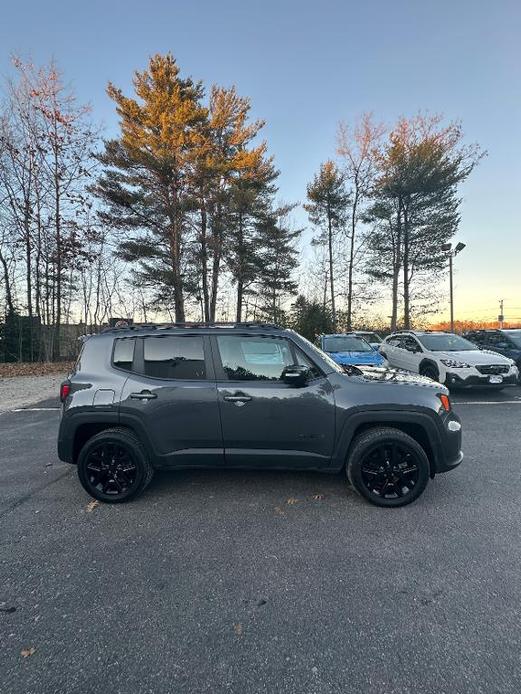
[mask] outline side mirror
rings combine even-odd
[[[282,373],[282,380],[287,384],[296,387],[302,387],[306,384],[310,376],[310,370],[307,366],[301,365],[286,366]]]

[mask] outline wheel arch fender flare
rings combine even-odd
[[[442,448],[440,432],[432,414],[422,408],[417,410],[411,409],[383,409],[363,410],[350,414],[346,419],[341,429],[332,462],[334,468],[340,470],[344,467],[350,450],[355,439],[362,432],[372,428],[383,427],[393,427],[410,435],[424,447],[428,456],[431,468],[431,477],[435,474],[439,467],[439,463],[442,458]]]
[[[427,358],[423,358],[419,365],[419,373],[421,373],[424,368],[427,367],[432,367],[435,371],[439,377],[440,371],[439,367],[435,361],[431,359],[426,357]]]

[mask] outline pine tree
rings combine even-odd
[[[242,319],[244,297],[251,293],[260,271],[260,248],[257,235],[258,224],[269,215],[275,190],[273,183],[279,173],[274,168],[272,159],[266,156],[266,147],[264,143],[255,149],[239,153],[237,170],[230,187],[228,199],[227,229],[225,238],[227,263],[232,279],[236,285],[236,319],[239,323]]]
[[[459,222],[457,189],[459,184],[467,178],[483,155],[477,146],[465,146],[461,144],[462,137],[461,126],[453,123],[443,127],[439,116],[418,116],[409,120],[402,118],[391,132],[387,144],[377,158],[379,172],[373,192],[375,202],[368,212],[368,219],[376,223],[376,228],[370,239],[374,262],[369,271],[375,277],[388,275],[392,278],[392,306],[391,329],[397,329],[398,293],[401,273],[404,311],[403,323],[405,328],[410,328],[412,309],[412,283],[429,272],[439,271],[444,265],[444,257],[440,247],[456,233]]]
[[[185,283],[184,278],[187,238],[190,232],[188,217],[195,207],[190,188],[190,174],[201,127],[207,119],[209,111],[201,104],[203,85],[181,77],[179,67],[171,54],[152,56],[146,71],[134,73],[135,98],[126,96],[111,83],[106,90],[115,103],[120,120],[120,137],[105,142],[105,151],[99,158],[106,169],[92,190],[107,204],[100,217],[107,225],[122,232],[118,251],[126,261],[138,263],[135,274],[140,281],[156,289],[156,301],[169,307],[172,295],[176,321],[185,321]]]
[[[263,153],[263,146],[252,147],[251,143],[265,123],[259,120],[247,122],[251,106],[249,99],[238,96],[234,87],[227,89],[215,86],[211,90],[208,120],[202,126],[195,154],[192,181],[193,189],[198,211],[198,265],[201,283],[205,320],[214,321],[220,279],[224,262],[228,255],[229,227],[233,226],[230,207],[236,195],[237,181],[244,177],[251,177],[259,152]]]
[[[294,278],[294,272],[298,266],[298,252],[294,245],[296,240],[300,235],[303,229],[292,229],[288,221],[288,216],[295,205],[284,205],[269,213],[258,225],[258,242],[261,249],[259,253],[260,266],[258,286],[261,299],[261,310],[267,319],[275,323],[285,323],[285,312],[283,306],[284,301],[288,296],[295,294],[298,286]]]
[[[292,307],[290,325],[297,332],[309,340],[314,342],[318,335],[330,333],[334,331],[334,327],[331,312],[328,308],[324,307],[322,303],[313,300],[309,300],[303,295],[299,295]]]
[[[335,283],[334,260],[334,242],[340,231],[344,228],[347,210],[350,201],[350,197],[345,186],[345,178],[334,162],[328,161],[321,165],[319,173],[314,178],[307,188],[307,197],[309,201],[304,207],[312,224],[320,228],[320,232],[313,242],[327,247],[329,266],[329,283],[333,324],[336,325]]]

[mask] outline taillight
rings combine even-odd
[[[444,394],[438,394],[438,396],[441,402],[442,407],[445,412],[450,412],[451,410],[451,405],[450,400],[448,395]]]
[[[62,403],[63,403],[70,393],[71,387],[70,382],[66,381],[61,384],[60,389],[60,399]]]

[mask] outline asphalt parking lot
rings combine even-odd
[[[54,446],[59,414],[55,401],[40,403],[40,408],[0,414],[0,691],[4,693],[96,692],[297,693],[500,693],[521,692],[521,387],[497,393],[461,393],[452,399],[464,425],[465,462],[453,472],[435,478],[417,504],[393,511],[367,505],[345,486],[343,477],[304,473],[213,471],[182,472],[158,475],[145,495],[132,504],[94,506],[77,481],[74,467],[58,462]]]

